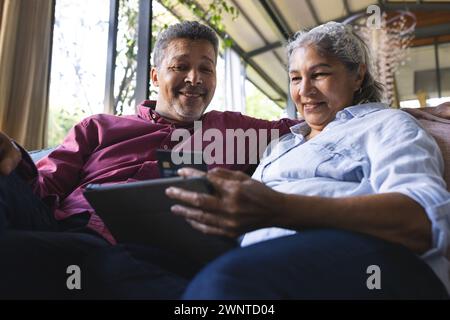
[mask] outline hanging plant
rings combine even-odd
[[[172,12],[174,12],[177,5],[183,5],[189,9],[194,15],[217,31],[223,37],[223,46],[226,48],[231,47],[233,43],[231,39],[226,34],[225,26],[223,22],[223,15],[226,14],[230,15],[232,20],[238,19],[239,13],[237,8],[231,5],[225,0],[214,0],[210,2],[207,8],[202,8],[198,2],[194,0],[161,0],[162,5]]]

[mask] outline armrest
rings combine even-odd
[[[30,151],[29,154],[31,158],[35,163],[49,154],[57,147],[53,147],[51,148],[46,148],[46,149]]]

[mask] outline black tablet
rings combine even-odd
[[[176,253],[193,261],[203,264],[237,246],[237,241],[224,237],[207,235],[195,229],[181,217],[177,216],[170,212],[170,207],[177,202],[167,197],[164,191],[170,186],[175,186],[189,190],[205,193],[212,193],[213,189],[205,177],[194,178],[187,178],[177,177],[118,184],[92,184],[85,187],[84,195],[108,228],[118,243],[130,243],[151,245],[163,248]]]

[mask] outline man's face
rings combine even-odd
[[[213,45],[205,40],[193,40],[180,38],[172,40],[167,47],[164,53],[164,57],[161,65],[156,68],[152,68],[151,73],[152,82],[159,88],[159,93],[156,107],[156,111],[161,115],[169,119],[179,122],[192,122],[199,119],[209,104],[213,97],[216,85],[216,56]]]

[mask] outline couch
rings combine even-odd
[[[444,179],[447,184],[447,190],[450,190],[450,119],[437,116],[424,111],[420,109],[412,109],[407,111],[414,116],[420,122],[424,129],[428,131],[435,139],[440,148],[443,156],[445,169],[444,174]],[[450,104],[446,107],[450,109]]]

